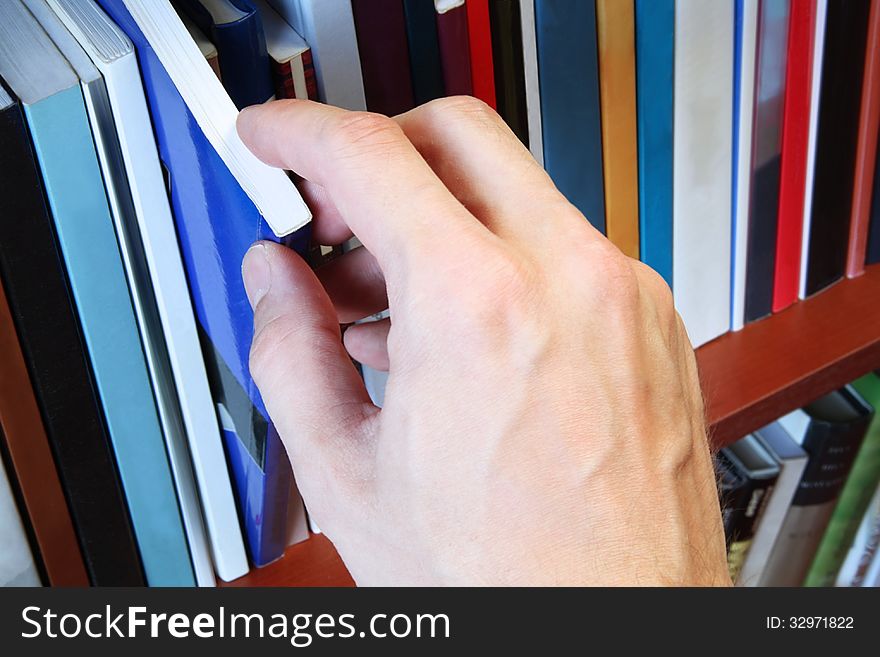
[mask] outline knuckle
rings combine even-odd
[[[365,150],[382,150],[405,141],[402,130],[396,122],[384,115],[366,112],[345,112],[337,116],[328,127],[328,138],[332,148],[339,153],[358,152]]]
[[[499,122],[500,118],[495,111],[484,102],[472,96],[461,95],[442,98],[432,101],[424,106],[424,109],[436,119],[445,120],[475,120],[483,124],[495,124]]]

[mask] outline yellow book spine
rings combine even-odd
[[[603,166],[605,183],[606,231],[608,238],[629,257],[639,258],[638,164],[635,66],[635,28],[633,0],[596,0],[597,32],[599,56],[600,99],[603,146]]]

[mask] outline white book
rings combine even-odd
[[[41,582],[8,478],[1,459],[0,461],[0,540],[0,587],[21,587],[40,586]]]
[[[743,0],[741,39],[736,45],[740,61],[740,77],[737,83],[739,94],[737,113],[737,143],[733,144],[737,154],[736,169],[736,185],[733,191],[735,202],[734,216],[732,301],[731,306],[731,330],[743,329],[745,314],[746,279],[752,154],[752,143],[756,78],[757,31],[758,25],[758,0]]]
[[[534,0],[519,0],[520,4],[521,27],[523,46],[524,79],[525,87],[529,149],[536,161],[543,167],[544,163],[543,152],[542,126],[537,51],[535,9]]]
[[[94,112],[94,130],[118,234],[151,372],[157,384],[156,392],[198,584],[214,586],[212,559],[218,575],[226,581],[241,576],[249,570],[213,401],[210,392],[191,302],[135,52],[130,41],[91,0],[47,0],[103,76],[107,104],[103,115]]]
[[[697,347],[728,331],[730,326],[731,199],[734,10],[733,3],[713,3],[702,0],[679,0],[676,4],[674,72],[675,76],[673,203],[673,273],[675,302],[693,345]]]
[[[816,151],[818,133],[819,107],[821,94],[822,68],[824,52],[825,27],[826,23],[828,0],[818,0],[816,8],[816,16],[813,46],[810,111],[808,135],[804,209],[802,234],[799,295],[801,299],[806,298],[806,293],[810,235],[812,214]]]
[[[776,482],[765,505],[750,548],[736,583],[737,586],[759,586],[765,566],[778,536],[808,460],[808,455],[778,423],[773,423],[753,433],[778,463],[780,471]]]
[[[856,535],[837,576],[835,585],[839,587],[864,586],[877,586],[877,570],[880,566],[880,514],[880,487],[878,487],[871,500],[859,525]]]
[[[364,111],[366,107],[362,76],[353,15],[350,0],[268,0],[278,12],[306,41],[310,46],[317,79],[319,98],[325,103],[346,109]]]

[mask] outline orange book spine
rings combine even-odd
[[[606,232],[609,239],[629,257],[639,258],[638,172],[635,65],[635,25],[633,0],[596,0],[597,32],[599,56],[600,100],[603,147],[603,163],[605,184]]]

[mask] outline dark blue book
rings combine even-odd
[[[636,0],[635,5],[639,196],[639,227],[641,260],[661,274],[671,288],[673,284],[672,273],[673,100],[674,84],[674,32],[675,0]]]
[[[414,100],[417,106],[445,95],[442,64],[437,29],[436,9],[433,0],[403,0]]]
[[[545,168],[559,189],[587,218],[600,231],[605,232],[605,212],[596,20],[594,3],[580,0],[535,0],[538,59]]]
[[[875,167],[874,174],[871,211],[866,258],[866,264],[875,264],[880,263],[880,148],[878,148],[877,157],[877,163]]]
[[[101,4],[136,46],[161,158],[167,171],[175,224],[199,327],[212,390],[222,426],[227,454],[251,558],[258,567],[279,558],[287,546],[286,517],[292,474],[287,456],[249,371],[248,358],[253,332],[253,315],[242,283],[240,267],[244,254],[256,238],[281,242],[305,255],[310,237],[306,227],[281,240],[275,236],[202,132],[152,48],[131,17],[122,0],[99,0]]]
[[[241,109],[250,105],[261,104],[274,96],[275,91],[262,23],[258,12],[249,0],[226,0],[222,3],[203,3],[198,0],[177,0],[178,5],[212,41],[217,49],[219,65],[223,84],[236,106]]]

